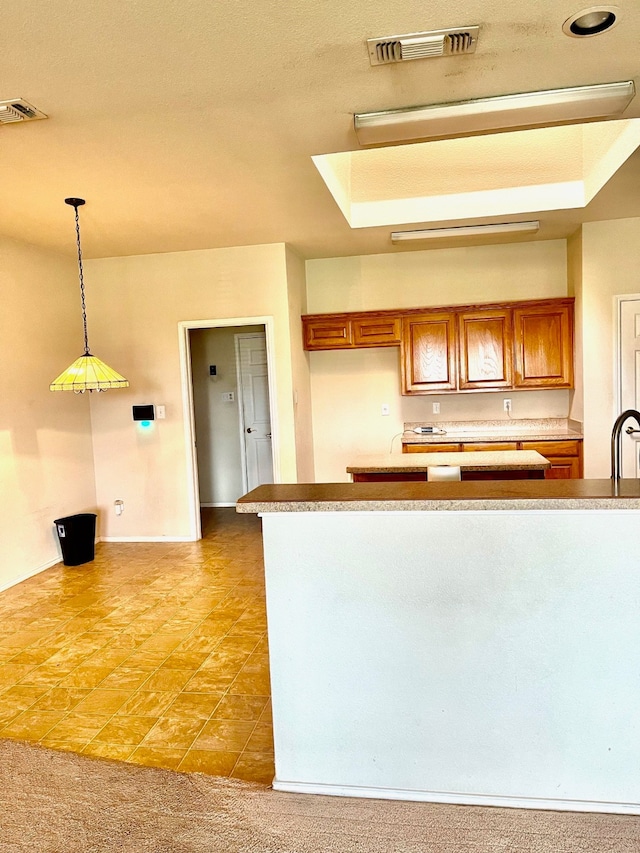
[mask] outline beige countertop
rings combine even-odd
[[[428,467],[445,465],[458,466],[463,470],[471,471],[486,470],[543,470],[551,467],[551,463],[542,455],[535,451],[478,451],[474,452],[412,453],[408,454],[385,454],[360,456],[355,459],[354,464],[347,466],[346,471],[352,473],[382,472],[386,473],[409,472],[424,472]]]
[[[473,442],[496,442],[581,440],[583,436],[580,423],[568,419],[550,418],[540,419],[512,419],[501,421],[441,421],[437,423],[405,423],[405,431],[402,437],[402,444],[431,444]],[[439,433],[417,434],[412,431],[415,426],[430,426],[444,431]]]
[[[640,481],[636,479],[623,479],[618,485],[617,493],[612,480],[558,480],[506,480],[447,482],[418,482],[283,484],[263,485],[239,499],[236,505],[237,512],[248,513],[284,512],[397,511],[523,510],[640,510]]]

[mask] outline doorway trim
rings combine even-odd
[[[223,328],[234,326],[243,326],[264,325],[265,329],[270,414],[272,433],[273,475],[275,484],[281,482],[279,433],[275,362],[275,343],[274,320],[273,316],[247,317],[184,321],[178,322],[179,347],[183,416],[185,435],[186,487],[191,541],[202,539],[201,530],[199,488],[197,458],[190,340],[189,335],[190,330]]]
[[[628,294],[618,295],[614,297],[615,305],[615,362],[614,367],[615,373],[614,378],[615,388],[614,401],[615,409],[612,415],[614,419],[622,410],[622,309],[623,303],[630,301],[640,301],[640,293]]]

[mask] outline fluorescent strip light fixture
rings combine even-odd
[[[435,137],[457,136],[469,133],[501,130],[529,126],[554,124],[617,116],[624,111],[635,95],[633,80],[613,83],[524,93],[452,103],[359,114],[354,115],[354,126],[359,143],[364,146],[398,142],[409,142]]]
[[[536,233],[539,229],[539,221],[525,221],[521,222],[498,223],[431,229],[391,232],[391,243],[397,243],[438,239],[463,238],[475,236],[484,236],[519,233]]]

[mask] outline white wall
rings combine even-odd
[[[187,472],[187,452],[181,383],[178,322],[185,321],[273,316],[276,396],[281,479],[285,482],[296,482],[296,461],[290,331],[284,245],[266,245],[94,260],[86,263],[88,303],[94,318],[94,350],[130,380],[130,389],[103,395],[92,406],[92,412],[98,504],[106,511],[103,535],[119,538],[133,537],[184,538],[191,537]],[[165,404],[167,420],[155,422],[151,431],[140,433],[131,420],[131,405],[138,403]],[[117,518],[112,510],[115,498],[125,500],[125,513]]]
[[[2,294],[0,317],[0,554],[0,590],[61,559],[52,520],[66,515],[95,510],[95,488],[88,395],[49,391],[49,383],[82,353],[83,346],[80,296],[76,260],[0,237],[0,290]]]
[[[193,394],[196,434],[200,503],[207,505],[232,505],[245,491],[243,484],[240,432],[240,423],[235,342],[235,335],[241,333],[264,332],[264,325],[251,325],[191,330],[190,334]],[[231,402],[222,399],[223,393],[233,392],[235,399]],[[216,377],[209,375],[209,365],[216,365]]]
[[[610,440],[613,423],[618,414],[615,397],[615,351],[616,347],[615,296],[640,292],[640,218],[585,223],[582,228],[582,287],[581,291],[582,313],[582,336],[584,340],[582,363],[584,396],[585,478],[610,477]]]
[[[640,575],[632,569],[640,544],[640,512],[632,510],[410,511],[265,512],[263,522],[277,789],[311,793],[595,811],[640,813],[640,748],[636,712],[640,699],[635,651],[640,643],[637,603],[640,596]]]
[[[567,260],[565,240],[557,240],[307,261],[308,313],[403,308],[509,300],[562,297],[567,295]],[[400,434],[406,421],[504,419],[503,397],[511,397],[513,418],[568,417],[572,392],[560,390],[460,394],[408,397],[400,394],[399,348],[378,348],[347,351],[310,353],[315,468],[317,481],[347,481],[346,466],[360,453],[387,453],[394,438],[394,450],[400,451]],[[433,401],[441,402],[440,415],[432,414]],[[381,404],[389,404],[390,416],[381,416]]]

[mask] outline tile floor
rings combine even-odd
[[[93,562],[77,567],[56,566],[0,594],[0,737],[34,741],[49,747],[185,771],[195,771],[270,783],[274,773],[261,533],[259,518],[227,509],[203,510],[203,539],[196,543],[100,543]]]

